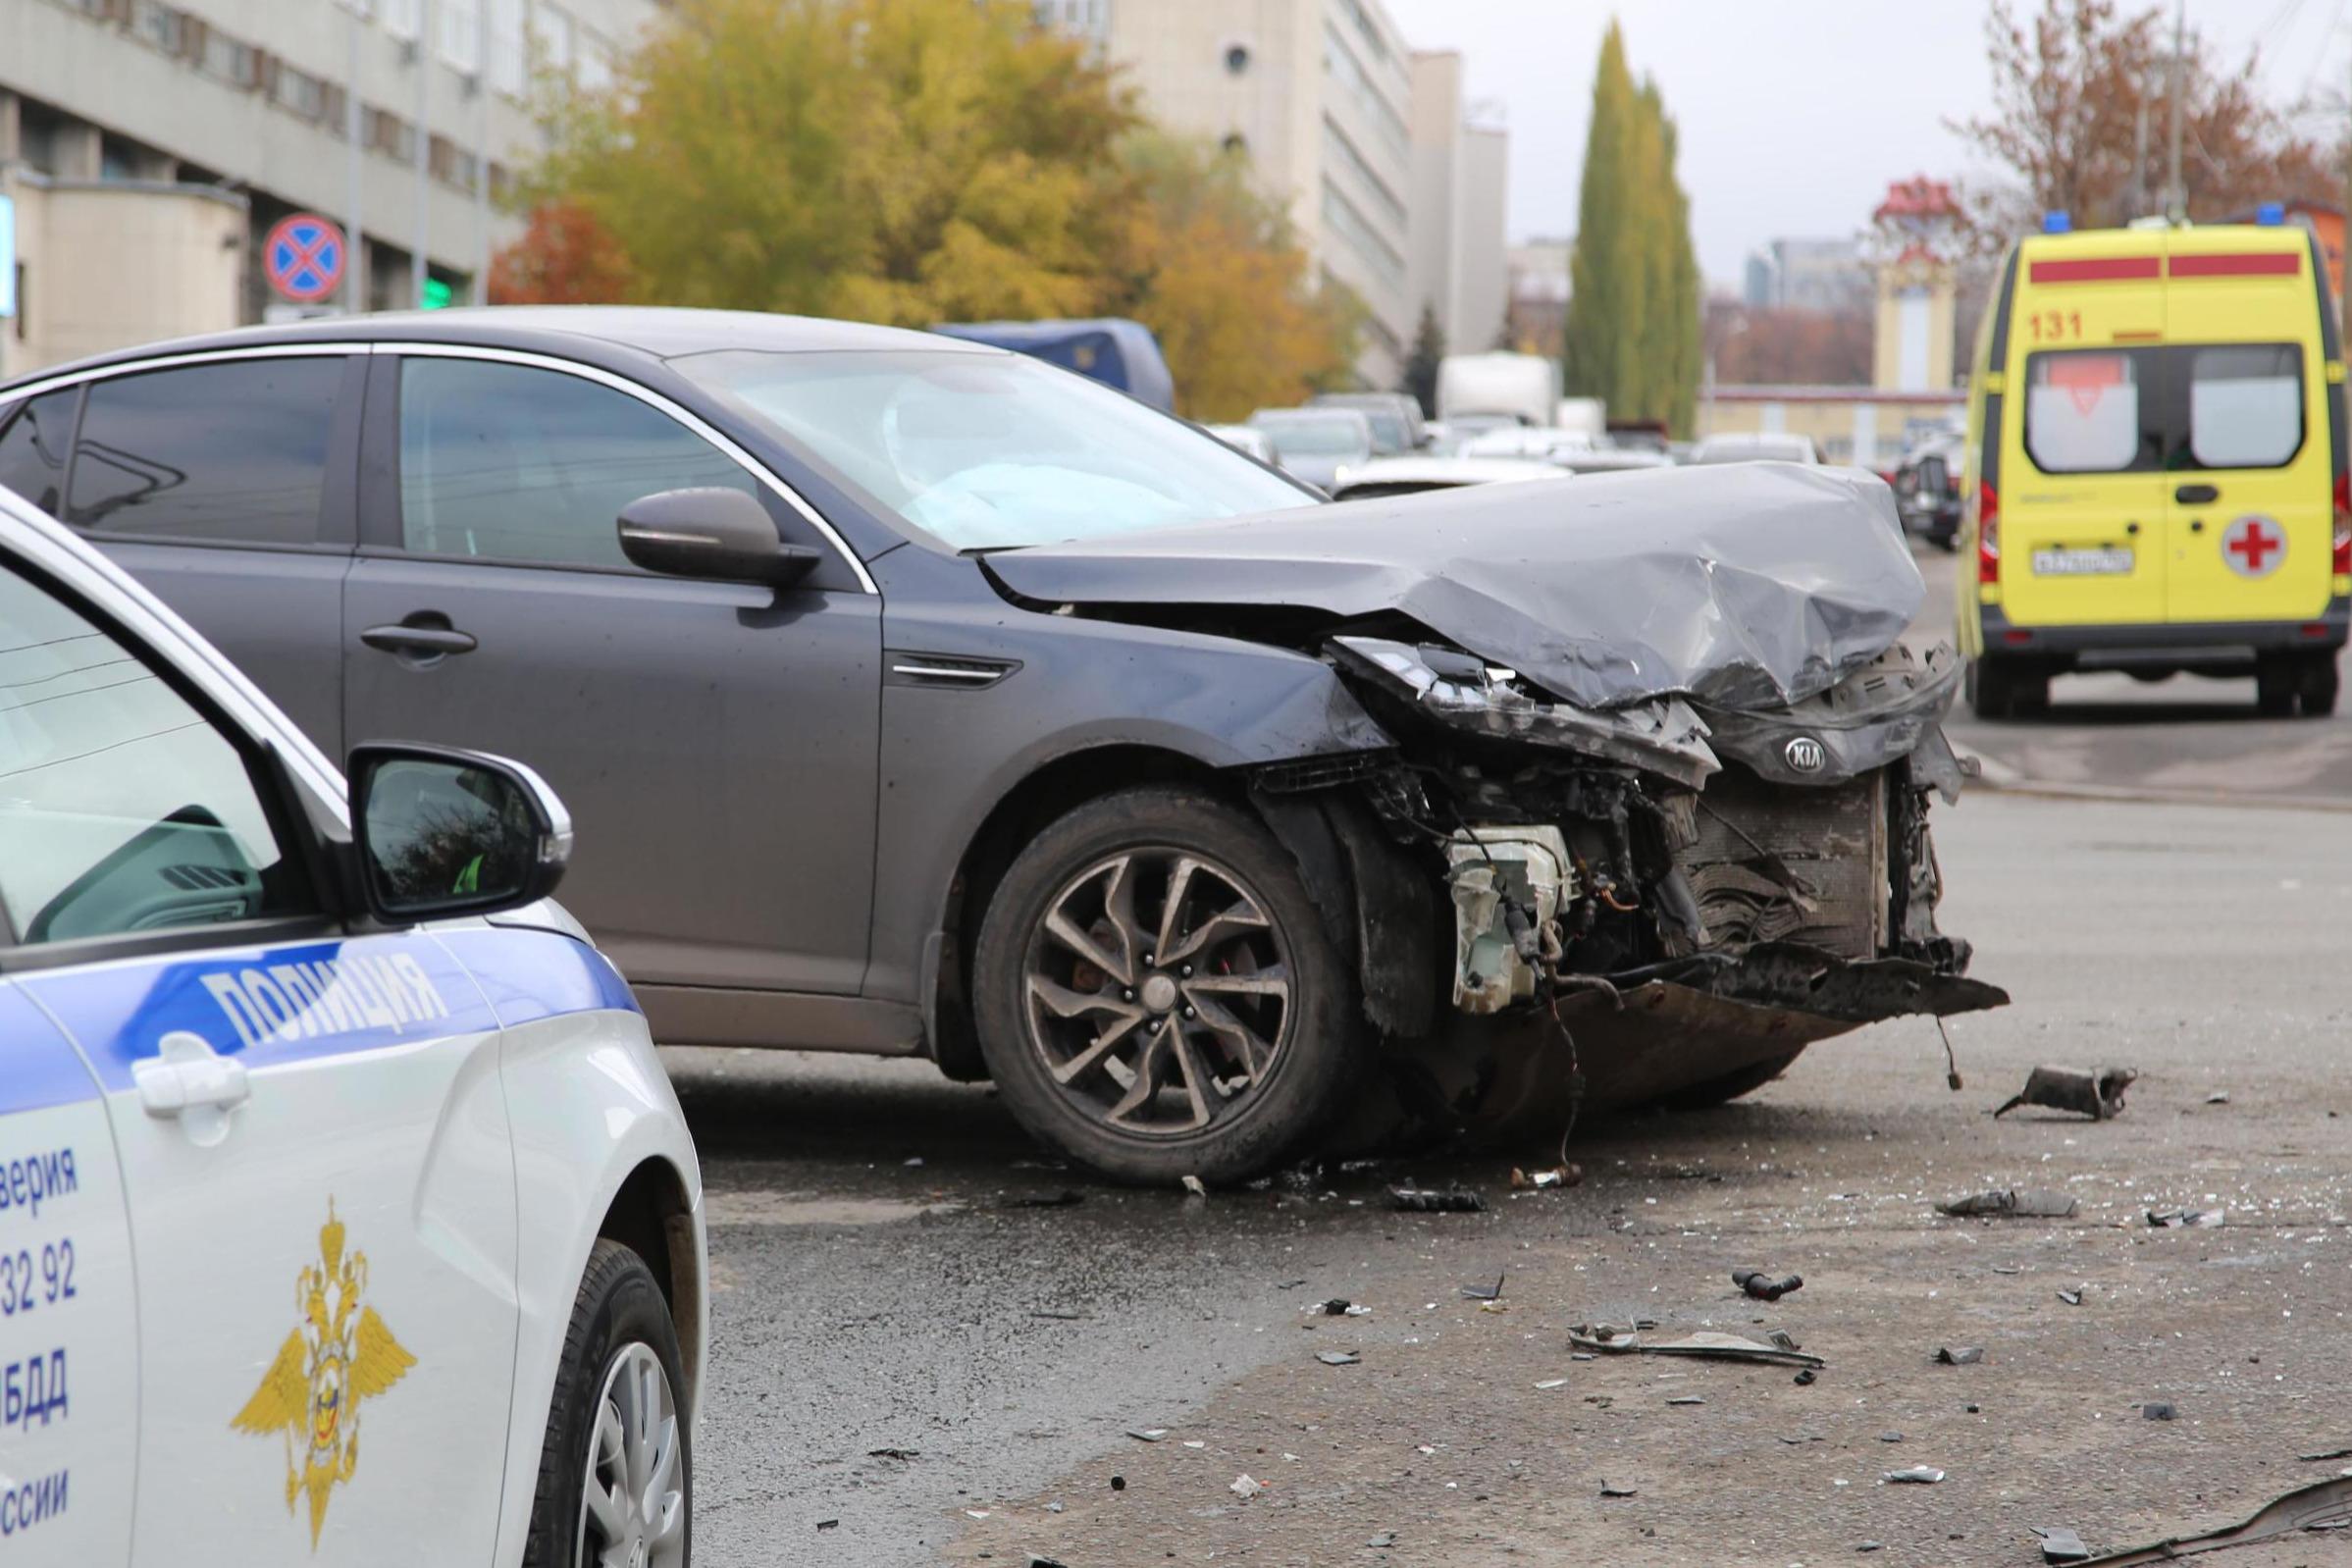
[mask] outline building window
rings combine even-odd
[[[1405,265],[1402,257],[1348,199],[1327,178],[1322,187],[1322,214],[1327,225],[1368,265],[1375,275],[1393,286],[1402,286],[1405,276]]]
[[[1326,25],[1325,72],[1354,100],[1385,143],[1400,157],[1410,157],[1410,140],[1401,116],[1368,75],[1352,49],[1336,29]]]
[[[171,55],[179,55],[184,47],[186,18],[182,12],[153,0],[139,0],[134,13],[134,30],[142,40]]]
[[[1223,55],[1224,66],[1228,75],[1238,77],[1246,75],[1252,60],[1250,48],[1245,44],[1237,41],[1228,44]]]
[[[480,69],[480,16],[477,0],[436,0],[435,13],[438,24],[438,47],[441,58],[452,69],[469,76]]]
[[[1381,213],[1401,234],[1408,225],[1408,216],[1403,203],[1364,158],[1355,146],[1328,116],[1324,122],[1324,143],[1327,160],[1346,170],[1353,180],[1370,194]]]
[[[406,41],[414,41],[418,36],[420,25],[420,0],[379,0],[381,17],[386,30],[394,37]]]
[[[412,161],[415,154],[414,129],[395,114],[370,107],[362,110],[363,142],[367,146],[402,162]]]
[[[531,29],[537,69],[561,77],[568,77],[573,69],[575,46],[575,26],[569,14],[556,5],[541,3],[533,6],[531,12]]]
[[[518,98],[526,91],[528,77],[524,18],[524,0],[489,0],[489,50],[488,73],[492,86],[498,91]]]
[[[302,118],[315,121],[324,117],[328,107],[328,85],[317,78],[280,62],[277,68],[272,88],[272,101]]]
[[[201,63],[203,71],[238,87],[248,89],[258,84],[258,52],[252,46],[216,30],[207,29]]]

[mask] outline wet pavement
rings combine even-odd
[[[1951,927],[1978,941],[1977,973],[2012,989],[2015,1007],[1953,1022],[1965,1089],[1950,1093],[1934,1026],[1905,1019],[1814,1047],[1784,1079],[1733,1108],[1587,1122],[1575,1140],[1588,1179],[1573,1191],[1510,1197],[1507,1151],[1203,1200],[1103,1188],[1043,1159],[982,1089],[945,1084],[927,1066],[736,1052],[668,1052],[706,1165],[716,1283],[711,1380],[698,1448],[697,1544],[705,1561],[875,1565],[1059,1560],[1076,1568],[1172,1560],[1283,1563],[1815,1563],[1839,1556],[1897,1563],[2039,1562],[2028,1526],[2066,1524],[2103,1548],[2233,1521],[2287,1488],[2334,1472],[2295,1455],[2352,1443],[2352,1370],[2340,1353],[2352,1287],[2343,933],[2352,915],[2352,816],[1975,794],[1938,819]],[[1676,1329],[1787,1330],[1829,1365],[1805,1387],[1785,1368],[1571,1359],[1570,1324],[1637,1316]],[[2123,1118],[2100,1124],[2030,1111],[1989,1117],[2043,1063],[2139,1068]],[[2065,1188],[2081,1205],[2066,1221],[1944,1220],[1931,1200],[2010,1185]],[[1401,1174],[1481,1187],[1488,1213],[1437,1217],[1389,1214],[1380,1187]],[[1803,1275],[1803,1288],[1772,1306],[1739,1296],[1728,1274],[1742,1265]],[[2343,1561],[2344,1543],[2314,1538],[2229,1555],[2232,1565]],[[2150,1229],[2146,1209],[2225,1208],[2222,1228]],[[1309,1318],[1300,1307],[1333,1295],[1372,1304],[1370,1318]],[[1938,1486],[1884,1486],[1881,1473],[1922,1463],[1948,1472]],[[1501,1274],[1506,1311],[1485,1311],[1459,1291]],[[1982,1365],[1933,1365],[1939,1344],[1984,1345]],[[1244,1472],[1268,1489],[1246,1501],[1228,1489]],[[2175,1421],[2143,1420],[2148,1400],[2172,1401]]]

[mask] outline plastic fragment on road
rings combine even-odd
[[[1490,1286],[1483,1284],[1461,1286],[1461,1296],[1466,1299],[1487,1302],[1498,1301],[1502,1298],[1503,1286],[1507,1274],[1498,1274],[1496,1281]]]
[[[1165,1439],[1169,1435],[1168,1429],[1128,1429],[1125,1435],[1134,1439],[1149,1443],[1156,1443]]]
[[[1247,1500],[1257,1495],[1265,1490],[1265,1486],[1245,1473],[1240,1475],[1229,1485],[1228,1490],[1240,1498]]]
[[[1944,1482],[1947,1472],[1938,1468],[1922,1465],[1882,1473],[1882,1481],[1891,1484],[1908,1484],[1930,1485]]]
[[[2140,1406],[2143,1419],[2153,1421],[2169,1422],[2176,1419],[2176,1407],[2170,1401],[2147,1401]]]
[[[1646,1341],[1638,1332],[1618,1330],[1605,1325],[1571,1327],[1570,1343],[1577,1348],[1602,1354],[1635,1354],[1676,1356],[1813,1368],[1826,1366],[1824,1358],[1798,1350],[1794,1341],[1767,1342],[1715,1331],[1698,1332],[1673,1340]]]
[[[880,1447],[867,1451],[867,1457],[892,1460],[904,1463],[911,1462],[919,1456],[919,1450],[900,1447]]]
[[[1335,1367],[1355,1365],[1361,1362],[1360,1353],[1349,1351],[1325,1351],[1319,1352],[1316,1359],[1324,1365]]]
[[[2083,1292],[2079,1289],[2063,1289],[2056,1292],[2058,1299],[2070,1306],[2079,1306],[2083,1298]]]
[[[1180,1184],[1187,1195],[1196,1198],[1205,1198],[1208,1194],[1204,1184],[1196,1175],[1186,1174],[1180,1177]]]
[[[1947,1346],[1939,1348],[1933,1359],[1937,1364],[1957,1366],[1974,1365],[1983,1362],[1986,1350],[1980,1346]]]
[[[1026,1558],[1026,1568],[1067,1568],[1060,1560],[1046,1556],[1032,1553]]]
[[[1801,1386],[1809,1386],[1817,1380],[1817,1369],[1808,1367],[1798,1371],[1793,1380],[1793,1385]]]
[[[1392,1532],[1383,1532],[1369,1539],[1366,1542],[1367,1546],[1373,1548],[1384,1548],[1392,1547],[1396,1542],[1396,1535]]]
[[[1331,1298],[1322,1302],[1312,1303],[1300,1310],[1305,1314],[1334,1317],[1360,1317],[1372,1315],[1373,1309],[1367,1305],[1354,1303],[1345,1298]]]
[[[2297,1456],[2300,1462],[2309,1463],[2332,1461],[2352,1458],[2352,1445],[2327,1450],[2303,1453]]]
[[[1638,1495],[1638,1489],[1628,1486],[1615,1485],[1603,1480],[1600,1484],[1599,1494],[1605,1498],[1623,1498]]]
[[[2074,1564],[2088,1561],[2092,1553],[2075,1531],[2065,1527],[2030,1527],[2039,1539],[2045,1564]]]
[[[2340,1529],[2352,1525],[2352,1477],[2338,1477],[2292,1490],[2267,1504],[2242,1523],[2193,1537],[2169,1538],[2144,1546],[2121,1549],[2096,1558],[2080,1559],[2092,1568],[2133,1568],[2268,1541],[2305,1531]]]
[[[2215,1228],[2226,1224],[2226,1211],[2222,1209],[2196,1211],[2181,1209],[2150,1210],[2146,1212],[2147,1224],[2153,1228]]]
[[[1703,1405],[1707,1402],[1702,1396],[1691,1395],[1683,1395],[1669,1398],[1666,1402],[1670,1406],[1699,1406]]]
[[[840,1520],[836,1517],[815,1522],[814,1529],[820,1533],[832,1531],[839,1528]]]
[[[2230,1095],[2227,1090],[2214,1092],[2206,1097],[2205,1103],[2209,1105],[2226,1105],[2230,1103]]]
[[[1769,1277],[1761,1271],[1751,1269],[1735,1269],[1731,1275],[1732,1281],[1750,1297],[1768,1302],[1773,1302],[1801,1288],[1803,1282],[1801,1276],[1792,1274],[1779,1278]]]
[[[1537,1382],[1534,1385],[1537,1390],[1547,1391],[1565,1386],[1569,1380],[1561,1378]]]
[[[1397,1211],[1427,1213],[1466,1213],[1483,1212],[1486,1203],[1478,1191],[1462,1188],[1437,1190],[1408,1187],[1390,1188],[1391,1207]]]
[[[2024,1105],[2077,1113],[2098,1121],[2110,1120],[2123,1113],[2125,1092],[2138,1075],[2135,1070],[2116,1066],[2089,1070],[2037,1066],[2030,1073],[2024,1088],[1993,1113],[1996,1119]]]
[[[1514,1168],[1510,1173],[1510,1186],[1515,1189],[1540,1191],[1565,1188],[1579,1184],[1584,1176],[1581,1166],[1571,1163],[1544,1170],[1530,1171]]]
[[[2058,1219],[2074,1217],[2078,1204],[2070,1194],[2046,1189],[2012,1188],[2001,1190],[1990,1190],[1955,1198],[1935,1205],[1938,1212],[1949,1217],[2038,1218]]]

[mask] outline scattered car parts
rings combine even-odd
[[[1992,1114],[1997,1119],[2024,1105],[2078,1113],[2097,1121],[2110,1120],[2123,1113],[2125,1092],[2138,1075],[2135,1070],[2118,1067],[2084,1070],[2039,1066],[2032,1071],[2023,1089]]]

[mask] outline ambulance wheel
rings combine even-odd
[[[2028,664],[2017,668],[2011,677],[2011,704],[2012,715],[2020,717],[2045,715],[2050,706],[2050,674],[2046,668]]]
[[[1968,661],[1963,674],[1964,696],[1973,714],[1982,720],[2003,720],[2014,716],[2018,710],[2018,687],[2016,666],[2009,660],[1983,655]],[[2043,690],[2046,704],[2047,685],[2045,680]]]
[[[2296,664],[2282,657],[2268,656],[2257,662],[2257,711],[2264,717],[2287,717],[2292,715],[2296,706],[2299,683],[2299,673]]]
[[[615,1241],[601,1238],[595,1245],[567,1326],[542,1456],[524,1562],[527,1568],[585,1568],[608,1562],[640,1563],[646,1568],[688,1568],[691,1542],[691,1451],[680,1352],[670,1312],[653,1274],[637,1253]]]
[[[2340,679],[2334,651],[2310,655],[2303,671],[2296,695],[2301,715],[2308,718],[2326,717],[2334,712],[2339,691]]]
[[[975,947],[973,992],[980,1046],[1003,1103],[1028,1133],[1121,1182],[1173,1185],[1187,1175],[1211,1183],[1250,1178],[1301,1152],[1338,1116],[1358,1077],[1361,1007],[1351,967],[1336,949],[1306,889],[1298,863],[1258,818],[1198,789],[1157,786],[1122,790],[1081,806],[1042,829],[1016,858],[990,899]]]

